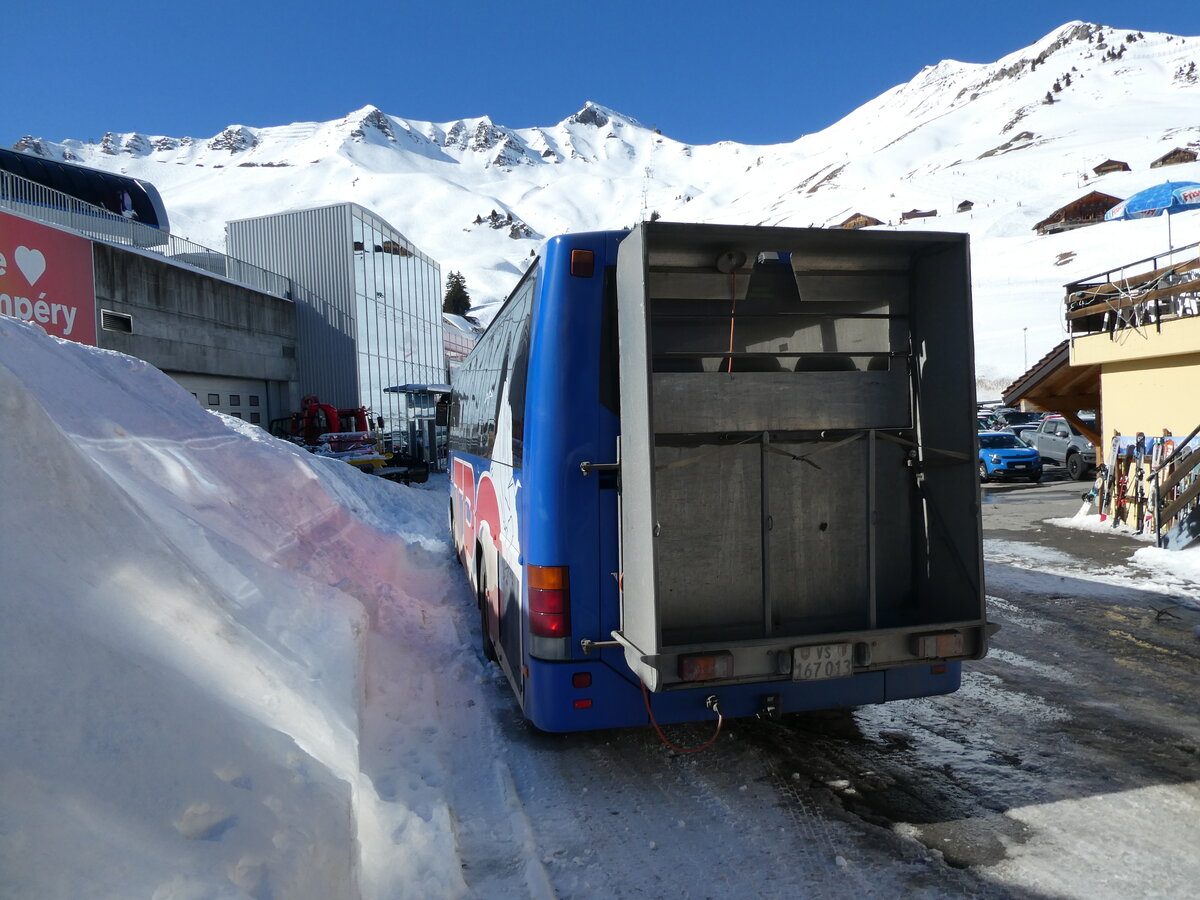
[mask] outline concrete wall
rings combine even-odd
[[[296,387],[296,309],[290,300],[263,293],[142,252],[94,243],[95,292],[99,323],[97,345],[143,359],[170,375],[180,373],[267,382],[271,417],[299,407]],[[132,334],[103,328],[104,310],[131,317]]]

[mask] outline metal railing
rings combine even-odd
[[[472,339],[452,328],[443,324],[443,348],[447,359],[455,364],[464,360],[476,344],[476,340]]]
[[[290,298],[291,283],[288,278],[191,241],[125,217],[99,206],[95,206],[12,173],[0,171],[0,207],[43,222],[64,227],[104,242],[143,249],[232,280],[264,292]]]
[[[1071,337],[1108,332],[1110,336],[1126,328],[1149,326],[1159,329],[1164,320],[1200,315],[1200,243],[1193,243],[1155,256],[1132,262],[1069,284],[1065,286],[1066,324]]]
[[[1198,425],[1188,437],[1173,450],[1150,475],[1150,495],[1152,502],[1153,526],[1156,545],[1163,548],[1182,549],[1200,539],[1200,523],[1197,519],[1197,507],[1200,502],[1200,455],[1191,443],[1200,430]]]

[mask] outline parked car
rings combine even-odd
[[[982,482],[1012,478],[1025,478],[1034,483],[1041,481],[1043,469],[1042,462],[1037,450],[1027,444],[1011,432],[997,431],[981,431],[979,435],[979,475]]]
[[[1063,417],[1055,415],[1044,418],[1037,429],[1029,435],[1042,461],[1065,466],[1070,477],[1075,480],[1084,480],[1091,477],[1096,464],[1096,451],[1094,445]]]
[[[992,430],[1008,430],[1018,434],[1022,431],[1037,427],[1042,418],[1042,413],[1036,412],[1027,412],[1010,408],[1005,408],[992,411],[991,416]]]

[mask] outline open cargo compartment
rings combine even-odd
[[[923,662],[979,658],[986,653],[979,499],[975,458],[974,387],[969,257],[967,235],[690,225],[658,222],[639,225],[619,245],[617,271],[621,404],[621,627],[615,634],[634,673],[652,690],[849,674]],[[803,663],[811,653],[839,655],[838,665],[818,673]]]

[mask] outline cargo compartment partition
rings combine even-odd
[[[983,626],[978,503],[962,505],[964,477],[974,483],[973,381],[954,368],[971,362],[969,275],[965,268],[965,236],[685,225],[658,222],[640,225],[619,245],[617,275],[621,397],[621,546],[622,622],[617,633],[631,668],[653,690],[668,689],[679,680],[671,660],[699,648],[738,646],[739,677],[787,676],[779,660],[795,646],[821,638],[965,622]],[[934,383],[942,376],[964,387],[948,398]],[[982,633],[970,652],[983,653]]]

